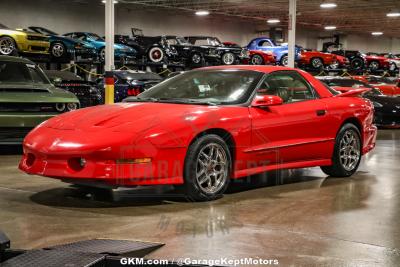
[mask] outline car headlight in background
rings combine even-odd
[[[384,106],[380,103],[374,101],[372,102],[374,107],[376,108],[380,108]]]
[[[59,112],[61,112],[65,111],[66,106],[65,103],[57,103],[55,107],[57,108],[55,109]]]

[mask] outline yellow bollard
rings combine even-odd
[[[104,80],[105,78],[105,104],[113,104],[114,102],[114,80],[113,73],[111,72],[106,72],[105,75]]]

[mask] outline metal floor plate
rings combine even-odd
[[[1,267],[20,267],[24,266],[41,267],[56,267],[54,266],[63,267],[94,267],[101,266],[99,263],[104,261],[106,255],[91,253],[84,253],[67,251],[59,250],[32,250],[6,261],[6,262],[0,264]]]
[[[90,240],[80,241],[68,244],[60,245],[47,248],[45,249],[58,250],[77,252],[94,253],[99,254],[118,255],[125,256],[130,255],[134,252],[134,256],[142,251],[148,252],[143,256],[154,250],[159,248],[164,245],[160,243],[153,243],[137,241],[122,240],[100,239]]]

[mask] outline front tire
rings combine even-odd
[[[250,60],[250,63],[253,65],[264,65],[264,61],[263,57],[257,54],[256,54],[252,56]]]
[[[17,47],[15,42],[13,38],[6,36],[4,36],[0,38],[0,55],[15,56],[19,55],[18,54]]]
[[[229,184],[232,165],[231,155],[227,145],[223,139],[217,135],[212,134],[199,137],[189,148],[186,156],[184,169],[185,191],[188,198],[193,201],[208,201],[220,198],[227,188]]]
[[[193,53],[190,58],[191,62],[191,65],[194,66],[198,66],[202,65],[202,58],[201,54],[197,53]]]
[[[162,61],[163,61],[164,57],[164,53],[162,49],[161,48],[156,46],[156,47],[151,47],[148,53],[148,57],[150,61],[154,63],[158,63]]]
[[[310,63],[311,63],[312,68],[315,69],[319,70],[319,69],[323,68],[324,65],[322,59],[320,58],[312,58]]]
[[[281,57],[280,61],[280,65],[283,66],[287,66],[288,64],[288,57],[289,56],[285,55]]]
[[[359,166],[361,160],[362,148],[360,131],[358,129],[354,124],[346,123],[340,130],[336,138],[334,150],[332,158],[332,166],[322,166],[321,168],[324,173],[330,176],[335,177],[348,177],[354,174],[357,170]]]

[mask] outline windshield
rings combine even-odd
[[[98,35],[93,33],[89,33],[91,34],[87,34],[87,37],[95,41],[104,41],[104,39]]]
[[[0,83],[30,83],[49,84],[49,81],[40,68],[33,64],[29,64],[18,62],[0,61]]]
[[[177,40],[179,44],[184,45],[191,45],[185,38],[181,37],[176,37],[176,41]]]
[[[58,35],[58,34],[54,32],[44,28],[36,27],[31,27],[31,29],[39,33],[46,35]]]
[[[138,100],[155,100],[170,101],[193,103],[222,104],[238,104],[246,102],[263,74],[255,71],[241,70],[203,70],[201,71],[190,71],[169,79],[153,87],[149,90],[144,92],[138,96]]]

